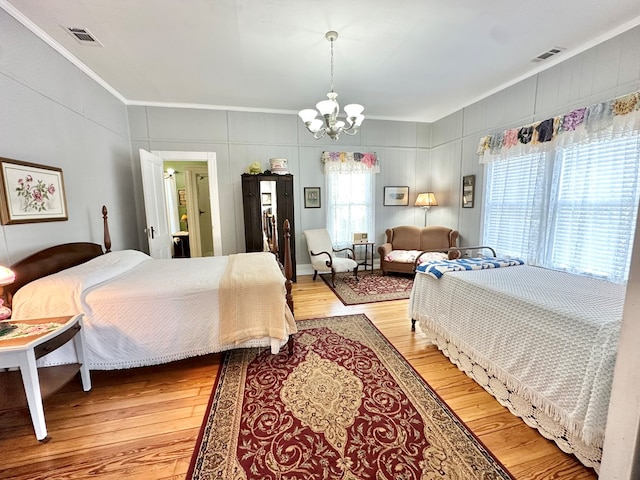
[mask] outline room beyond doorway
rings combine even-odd
[[[174,206],[171,201],[167,202],[167,216],[174,235],[175,250],[175,257],[189,256],[193,257],[222,255],[217,175],[216,154],[211,152],[155,151],[153,153],[163,160],[165,179],[169,177],[169,172],[173,171],[173,192],[169,191],[167,196],[173,195]]]

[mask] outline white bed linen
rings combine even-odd
[[[103,255],[83,264],[32,282],[19,290],[13,300],[14,318],[45,317],[83,313],[89,369],[105,370],[127,368],[159,364],[194,356],[247,346],[271,346],[277,348],[285,344],[286,340],[272,342],[270,338],[252,340],[239,345],[221,345],[219,341],[219,310],[218,285],[228,262],[227,257],[213,257],[161,260],[153,259],[142,252],[127,250]],[[38,364],[44,366],[76,362],[75,351],[70,343],[41,358]]]
[[[553,420],[564,427],[570,436],[575,436],[588,445],[602,446],[625,293],[625,286],[530,266],[514,266],[505,268],[447,273],[440,279],[417,272],[410,300],[409,313],[430,336],[434,333],[448,344],[452,361],[491,392],[490,378],[494,377],[518,397],[541,409]],[[514,413],[520,408],[506,401],[509,393],[505,391],[504,398],[496,397]],[[578,456],[583,462],[594,465],[599,459],[585,459]],[[553,436],[553,427],[547,426],[548,438]],[[572,451],[571,445],[561,445],[565,451]],[[485,370],[475,375],[475,365]],[[586,452],[584,456],[592,457],[598,453]],[[561,443],[566,440],[553,438]]]

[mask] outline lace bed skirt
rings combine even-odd
[[[538,430],[542,436],[555,442],[562,451],[575,455],[581,463],[598,471],[602,455],[602,444],[587,444],[577,435],[572,433],[566,428],[555,421],[540,407],[515,392],[509,390],[504,382],[489,373],[491,369],[471,360],[469,356],[462,351],[453,343],[429,329],[422,319],[419,323],[422,330],[430,341],[462,371],[484,388],[488,392],[497,399],[500,404],[508,408],[511,413],[521,418],[529,426]]]

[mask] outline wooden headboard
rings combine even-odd
[[[57,245],[40,251],[19,261],[10,267],[16,276],[15,281],[11,284],[0,288],[1,295],[6,306],[11,307],[13,296],[18,289],[30,282],[37,279],[83,263],[104,253],[100,245],[87,242],[77,242]],[[107,254],[111,249],[111,241],[107,221],[107,209],[104,205],[102,209],[104,229],[104,240]]]
[[[97,244],[84,242],[57,245],[40,251],[18,262],[10,267],[16,276],[15,281],[11,284],[3,287],[2,292],[5,304],[11,309],[12,297],[18,289],[30,282],[37,279],[83,263],[91,259],[103,254],[102,247]]]

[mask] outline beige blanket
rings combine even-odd
[[[262,252],[230,255],[228,265],[221,280],[219,290],[220,320],[220,343],[233,343],[238,344],[253,339],[268,337],[283,340],[290,334],[297,332],[295,320],[286,303],[285,294],[285,279],[273,254]]]

